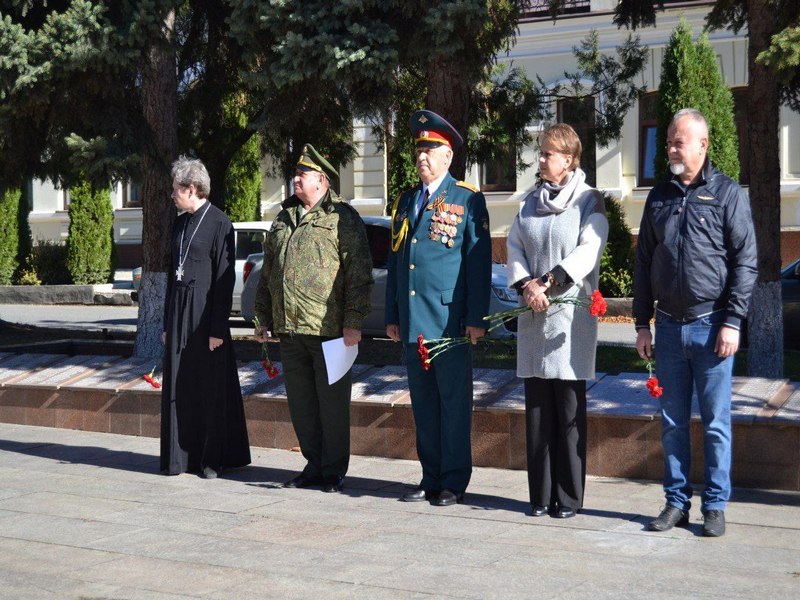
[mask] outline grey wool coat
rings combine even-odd
[[[537,214],[536,189],[525,197],[509,233],[507,270],[509,286],[526,277],[536,278],[560,265],[572,279],[572,284],[553,286],[546,292],[552,297],[578,297],[590,302],[591,294],[598,287],[600,259],[609,233],[602,194],[582,182],[574,190],[568,200],[559,196],[569,190],[560,191],[558,200],[568,205],[565,211],[559,213]],[[597,334],[597,320],[586,307],[567,304],[551,304],[546,312],[536,313],[529,311],[518,317],[517,374],[521,378],[532,377],[567,380],[586,380],[594,377]]]

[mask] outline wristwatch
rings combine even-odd
[[[539,283],[544,286],[549,286],[555,284],[555,280],[553,274],[549,272],[544,273],[539,279]]]

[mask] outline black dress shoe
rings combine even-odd
[[[539,517],[547,515],[549,511],[549,507],[545,505],[532,505],[531,516],[535,517]]]
[[[677,525],[679,526],[686,525],[689,520],[689,512],[670,505],[667,505],[661,512],[658,517],[649,523],[647,527],[650,531],[667,531]]]
[[[422,488],[417,488],[416,490],[406,493],[401,496],[401,501],[408,502],[419,502],[427,500],[432,500],[437,497],[439,493],[428,491]]]
[[[568,507],[560,507],[554,512],[553,517],[556,518],[563,518],[561,519],[570,518],[576,516],[576,510]]]
[[[342,491],[343,487],[343,477],[337,476],[335,477],[325,477],[323,485],[323,492],[328,493],[338,493]]]
[[[283,488],[304,488],[324,483],[322,477],[318,476],[311,477],[301,473],[297,476],[283,484]]]
[[[463,502],[464,496],[464,492],[457,493],[444,489],[436,498],[431,500],[431,504],[435,506],[451,506]]]
[[[719,537],[725,534],[725,519],[724,512],[720,510],[710,510],[705,512],[704,512],[703,535],[707,537]]]

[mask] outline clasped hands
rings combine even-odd
[[[524,284],[522,291],[523,299],[526,305],[536,312],[542,312],[546,311],[550,304],[549,299],[545,293],[549,286],[542,285],[537,279],[532,279]]]

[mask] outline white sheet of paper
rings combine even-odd
[[[358,353],[358,344],[349,347],[345,346],[343,337],[323,342],[322,346],[328,377],[328,383],[331,385],[343,377],[352,366]]]

